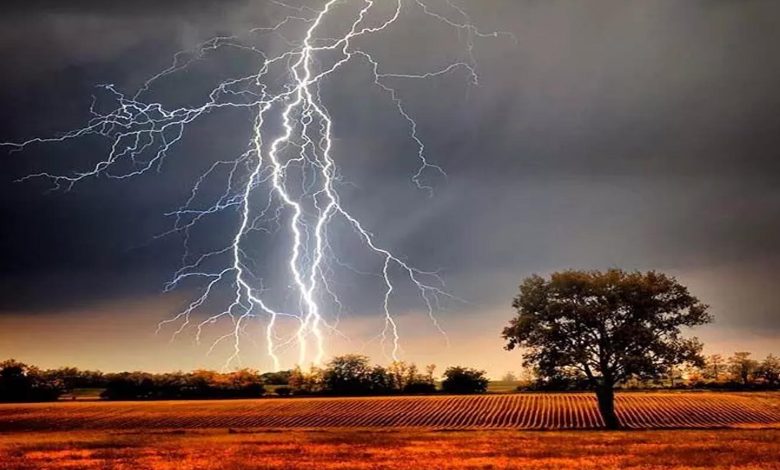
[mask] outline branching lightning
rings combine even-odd
[[[170,230],[160,235],[182,234],[184,245],[182,265],[165,287],[167,292],[189,281],[200,281],[201,291],[181,312],[160,324],[159,329],[174,325],[174,337],[193,326],[198,341],[206,327],[222,321],[231,325],[229,331],[215,340],[210,349],[226,341],[233,346],[226,367],[240,360],[241,341],[250,318],[264,318],[265,348],[275,370],[281,369],[280,350],[297,347],[297,364],[321,363],[325,357],[327,335],[338,332],[338,316],[324,305],[341,310],[343,304],[332,285],[333,265],[353,269],[335,256],[329,240],[329,228],[336,220],[352,229],[381,264],[379,275],[385,287],[382,302],[384,326],[378,336],[391,359],[398,360],[401,353],[400,327],[391,305],[399,274],[415,287],[433,325],[447,337],[436,316],[442,300],[451,297],[438,273],[420,270],[392,252],[342,202],[339,190],[342,183],[337,156],[333,154],[333,121],[320,92],[322,84],[352,62],[364,63],[373,79],[372,85],[382,91],[408,125],[410,141],[415,144],[419,168],[410,178],[421,191],[433,192],[425,177],[430,171],[446,176],[443,169],[429,157],[417,123],[406,107],[399,91],[391,85],[397,81],[432,79],[463,69],[475,86],[479,80],[474,53],[475,40],[511,35],[500,32],[483,32],[473,25],[464,9],[446,0],[437,9],[422,0],[326,0],[317,8],[267,0],[287,15],[274,26],[253,29],[246,35],[276,35],[288,48],[274,55],[242,42],[242,36],[221,36],[202,43],[194,52],[177,54],[170,67],[148,79],[136,93],[127,96],[112,85],[101,86],[117,105],[108,112],[100,112],[93,100],[91,120],[84,126],[55,137],[0,144],[19,150],[34,144],[57,143],[93,135],[105,136],[111,144],[106,157],[91,167],[70,174],[36,173],[22,179],[42,178],[51,181],[54,189],[68,190],[86,178],[103,177],[123,180],[158,170],[183,138],[186,127],[206,114],[222,109],[243,108],[253,112],[253,136],[245,152],[235,158],[215,161],[195,182],[187,202],[168,214],[174,221]],[[385,72],[379,60],[355,44],[361,38],[388,31],[401,20],[405,11],[431,19],[467,38],[464,58],[439,69],[412,73]],[[188,69],[194,63],[222,48],[237,48],[258,56],[261,64],[256,73],[219,82],[199,106],[168,109],[160,102],[144,102],[144,98],[162,78]],[[258,261],[247,252],[248,237],[258,232],[277,233],[289,233],[287,272],[295,300],[292,305],[273,305],[253,267]],[[210,216],[227,211],[238,214],[234,235],[225,247],[199,254],[191,253],[190,233]],[[204,187],[223,174],[224,191],[205,208],[198,205]],[[340,20],[346,14],[352,15],[341,37],[323,37],[324,23]],[[196,314],[211,308],[216,291],[233,292],[218,313],[208,313],[205,320],[196,320]],[[291,40],[283,34],[286,28],[301,28],[303,39]],[[279,323],[290,320],[296,325],[291,334],[281,335]],[[273,87],[273,77],[280,69],[286,78],[281,86]]]

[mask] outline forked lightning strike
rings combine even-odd
[[[332,153],[334,124],[320,94],[321,84],[351,61],[363,61],[373,76],[373,85],[383,91],[409,126],[409,137],[417,147],[418,170],[411,177],[418,189],[432,191],[426,180],[426,172],[445,172],[429,159],[416,122],[405,107],[398,91],[387,82],[392,80],[429,79],[463,69],[476,86],[478,78],[474,56],[474,40],[511,34],[498,32],[484,33],[475,27],[463,9],[447,0],[437,9],[421,0],[328,0],[319,8],[291,5],[274,0],[268,2],[290,14],[274,26],[252,29],[247,35],[276,35],[289,47],[275,56],[243,42],[241,36],[218,37],[201,44],[193,53],[177,53],[170,67],[148,79],[132,97],[109,85],[102,86],[117,103],[111,112],[101,114],[93,101],[92,118],[85,126],[56,137],[31,139],[25,142],[0,144],[19,150],[36,143],[54,143],[99,134],[112,142],[107,157],[90,168],[70,174],[35,173],[22,179],[46,178],[58,189],[70,190],[75,184],[89,177],[129,178],[157,170],[182,138],[186,126],[206,114],[220,109],[246,108],[254,113],[254,135],[246,152],[234,159],[217,160],[197,180],[186,203],[168,215],[174,218],[173,228],[160,236],[181,233],[185,242],[181,267],[166,286],[166,292],[189,280],[201,280],[202,291],[182,312],[158,326],[177,325],[174,336],[194,326],[198,341],[205,327],[224,320],[232,325],[229,332],[215,340],[210,350],[226,340],[234,347],[225,367],[240,359],[240,345],[250,318],[265,317],[265,348],[275,370],[281,370],[280,350],[290,346],[298,347],[298,364],[322,363],[326,350],[326,334],[337,333],[338,315],[323,311],[325,303],[340,311],[342,303],[330,283],[334,264],[351,269],[348,264],[337,259],[329,242],[328,229],[337,218],[353,229],[368,250],[381,260],[380,277],[384,284],[384,327],[378,336],[392,359],[397,361],[401,352],[399,327],[390,306],[395,288],[394,272],[402,273],[417,289],[432,323],[446,337],[435,315],[443,298],[450,298],[438,273],[418,270],[388,249],[342,204],[338,190],[341,179],[336,159]],[[439,69],[412,73],[383,72],[380,61],[354,44],[357,39],[389,30],[407,10],[457,30],[467,40],[464,58]],[[195,62],[222,48],[238,48],[259,56],[262,64],[256,73],[219,82],[201,106],[169,109],[159,102],[144,103],[143,98],[159,80],[190,67]],[[246,251],[249,235],[259,231],[276,232],[289,229],[289,279],[297,300],[293,308],[271,304],[261,278],[254,274],[254,260]],[[237,211],[238,225],[228,246],[194,256],[190,247],[190,233],[208,217],[223,211]],[[338,18],[339,10],[352,15],[347,32],[335,39],[317,35],[325,22]],[[204,186],[225,172],[222,194],[206,208],[196,207]],[[193,315],[208,308],[217,291],[227,289],[233,292],[221,311],[199,322]],[[282,31],[300,24],[304,32],[301,40],[289,40]],[[271,75],[279,67],[289,79],[275,91]],[[280,322],[287,318],[295,322],[292,333],[281,335]],[[273,119],[281,123],[281,131],[273,136]]]

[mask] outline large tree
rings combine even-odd
[[[525,279],[513,304],[518,314],[503,331],[503,336],[508,342],[507,349],[524,348],[524,365],[536,367],[541,377],[557,377],[574,372],[584,374],[597,395],[599,409],[606,426],[611,429],[620,427],[614,407],[614,387],[631,377],[648,378],[667,373],[675,365],[687,363],[703,366],[700,343],[696,338],[684,339],[680,328],[705,324],[711,321],[707,308],[674,278],[655,272],[639,273],[612,269],[605,272],[593,271],[566,271],[553,274],[548,280],[536,275]]]

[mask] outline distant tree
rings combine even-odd
[[[639,273],[612,269],[605,272],[593,271],[568,271],[553,274],[548,281],[539,276],[528,277],[520,286],[520,293],[512,303],[518,314],[503,331],[503,337],[508,341],[507,348],[524,347],[524,366],[535,366],[542,377],[554,377],[576,371],[584,375],[596,393],[600,412],[607,427],[613,429],[620,427],[614,407],[614,388],[631,377],[649,378],[666,374],[671,366],[685,363],[702,364],[701,345],[696,338],[686,339],[681,336],[681,327],[691,327],[711,322],[706,307],[673,278],[656,272]]]
[[[424,376],[425,380],[431,383],[435,383],[435,379],[434,375],[437,368],[436,364],[428,364],[425,368],[425,372]]]
[[[519,381],[520,383],[519,387],[523,388],[527,388],[536,382],[538,378],[538,374],[535,368],[531,367],[523,367],[520,372]]]
[[[544,374],[540,373],[536,375],[536,379],[529,387],[533,390],[558,391],[572,391],[585,390],[589,389],[589,382],[587,376],[582,372],[575,368],[568,367],[562,368],[551,374]]]
[[[29,396],[32,385],[32,381],[28,376],[28,365],[18,362],[13,359],[9,359],[0,363],[0,400],[10,402],[27,401],[24,399]]]
[[[339,395],[359,395],[371,392],[371,376],[372,368],[367,356],[352,354],[334,357],[326,366],[323,371],[323,384],[325,391],[331,393]]]
[[[407,384],[403,390],[404,393],[409,394],[432,394],[437,392],[436,381],[434,376],[436,368],[436,364],[430,364],[425,367],[425,372],[415,376],[412,381]]]
[[[513,372],[509,371],[502,376],[501,381],[504,382],[516,382],[518,379],[516,375]]]
[[[716,382],[719,382],[726,368],[722,355],[718,354],[714,354],[707,356],[706,360],[705,373],[705,377]]]
[[[444,373],[444,378],[442,382],[442,390],[447,393],[460,394],[469,394],[482,393],[486,392],[489,381],[485,375],[485,371],[470,368],[458,367],[449,367]]]
[[[684,376],[684,368],[674,364],[668,366],[666,372],[666,377],[668,380],[669,388],[673,389],[679,387],[683,384]]]
[[[56,400],[63,391],[62,383],[56,380],[46,378],[38,368],[10,359],[0,362],[0,402],[31,402]]]
[[[397,391],[403,391],[409,384],[413,382],[418,375],[417,365],[409,364],[403,361],[393,361],[387,369],[388,376],[390,379],[392,388]]]
[[[283,371],[271,372],[263,373],[261,376],[264,384],[269,385],[286,385],[288,384],[293,371],[291,370],[287,370]]]
[[[734,379],[745,386],[749,385],[752,381],[755,372],[759,365],[757,361],[750,358],[751,354],[750,352],[735,352],[734,355],[729,358],[729,369]]]
[[[370,369],[368,376],[368,384],[366,393],[375,394],[386,394],[393,391],[392,381],[386,369],[381,366],[375,366]]]
[[[704,383],[705,377],[705,368],[694,365],[688,364],[683,370],[683,376],[685,380],[689,386],[700,386]]]
[[[435,381],[433,376],[435,371],[436,365],[427,365],[425,373],[420,373],[416,365],[407,363],[402,361],[395,361],[388,367],[387,372],[390,383],[389,389],[394,392],[410,394],[427,394],[434,393],[436,389]]]
[[[323,378],[323,370],[319,368],[313,367],[308,371],[305,371],[299,367],[297,367],[291,371],[291,375],[288,384],[291,389],[293,394],[305,395],[321,393],[324,389]]]
[[[264,382],[258,371],[251,369],[241,369],[224,375],[226,383],[223,385],[216,395],[228,398],[244,398],[257,397],[261,396],[265,393]]]
[[[411,379],[402,390],[403,393],[410,394],[432,394],[437,392],[435,377],[434,376],[436,368],[436,364],[430,364],[425,367],[425,372],[416,374],[411,377]]]
[[[770,353],[760,364],[756,370],[756,374],[767,387],[774,388],[780,385],[780,359]]]

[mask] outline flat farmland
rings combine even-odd
[[[91,430],[135,429],[326,429],[372,428],[460,430],[471,429],[556,430],[597,429],[603,427],[593,394],[526,394],[461,396],[342,398],[298,398],[214,401],[104,402],[63,402],[44,404],[0,404],[0,431]],[[780,393],[693,393],[623,393],[617,395],[616,408],[622,425],[629,429],[709,428],[780,428]]]
[[[0,433],[0,467],[4,470],[108,470],[291,470],[383,470],[387,469],[456,470],[521,469],[526,470],[570,470],[667,469],[770,470],[780,468],[780,430],[755,429],[635,431],[566,431],[450,430],[434,432],[421,430],[376,428],[372,430],[334,429],[267,431],[187,430],[122,430]]]
[[[602,425],[591,394],[536,394],[371,398],[304,398],[210,401],[135,402],[63,402],[47,404],[0,405],[0,467],[4,470],[63,469],[176,470],[199,469],[327,470],[362,469],[554,469],[574,470],[649,469],[780,469],[780,393],[624,393],[618,395],[617,409],[626,431],[610,432],[597,429]]]

